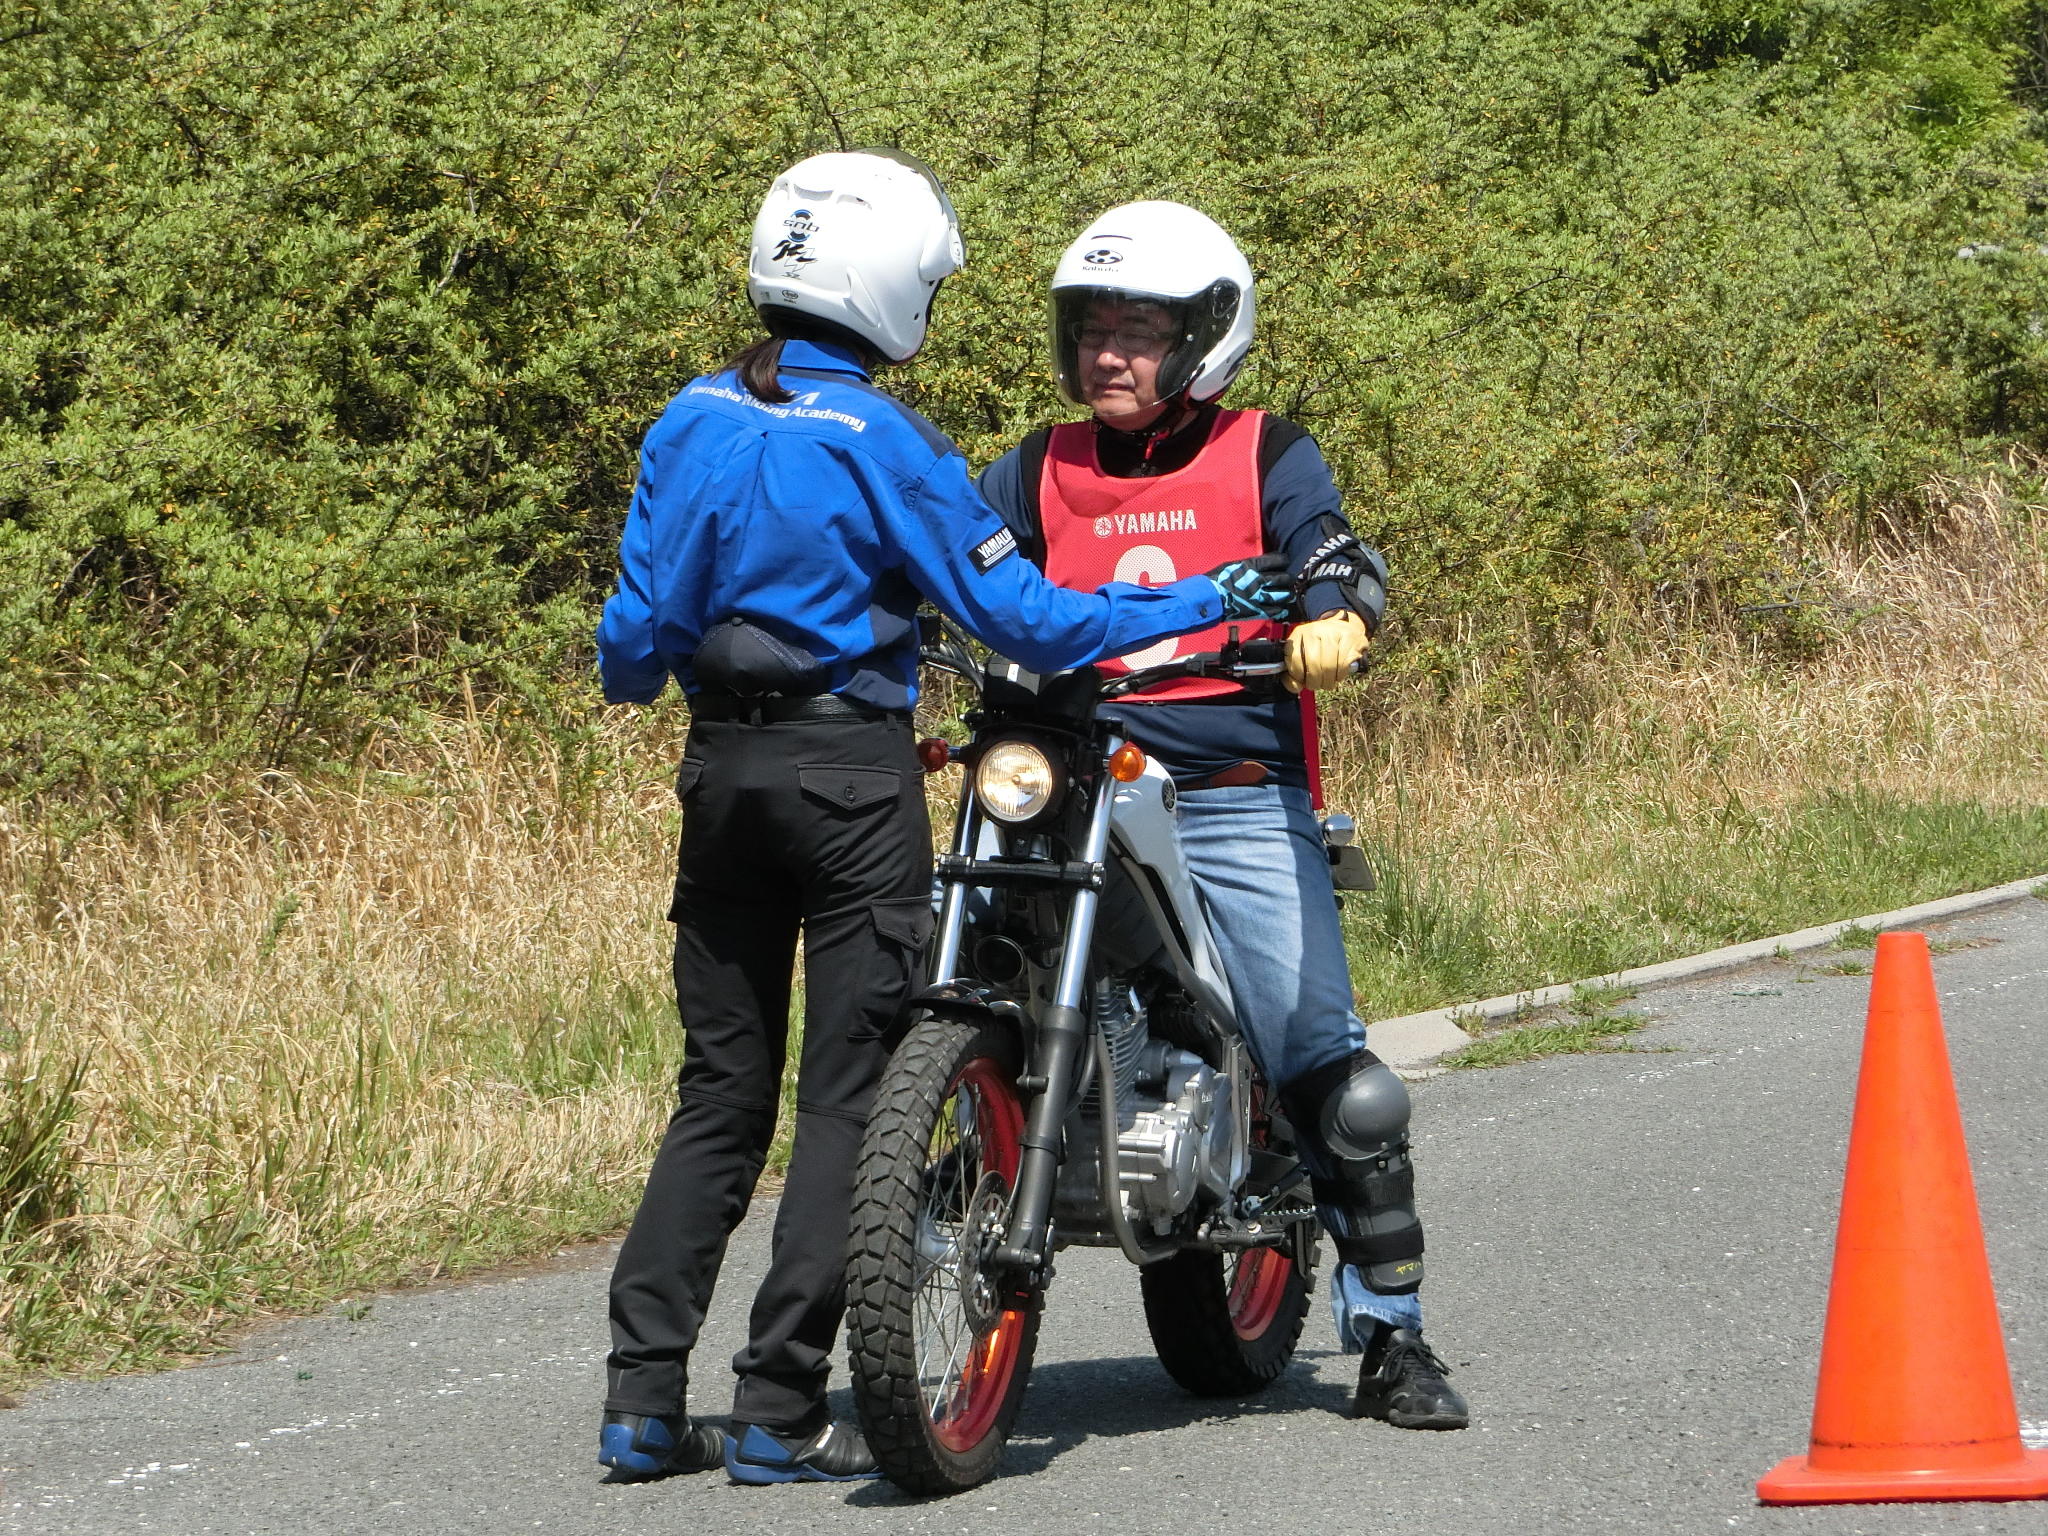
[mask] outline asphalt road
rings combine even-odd
[[[495,1533],[1056,1532],[1096,1529],[1468,1533],[1781,1531],[1807,1533],[2048,1532],[2048,1503],[1764,1509],[1752,1502],[1753,1479],[1783,1455],[1804,1449],[1866,982],[1786,963],[1641,998],[1659,1020],[1624,1052],[1437,1077],[1418,1088],[1418,1166],[1430,1240],[1429,1333],[1474,1402],[1478,1422],[1463,1434],[1417,1434],[1343,1417],[1353,1375],[1319,1306],[1297,1366],[1261,1399],[1223,1406],[1182,1396],[1151,1360],[1130,1270],[1102,1252],[1063,1257],[1021,1426],[1000,1479],[956,1500],[916,1503],[883,1486],[739,1488],[715,1473],[649,1485],[604,1485],[594,1462],[608,1249],[589,1249],[515,1277],[375,1297],[373,1305],[267,1328],[231,1357],[174,1373],[44,1389],[0,1419],[0,1531],[39,1533]],[[1950,925],[1945,936],[1986,941],[1936,960],[2023,1420],[2048,1438],[2048,1112],[2048,905],[2029,904]],[[764,1253],[768,1211],[740,1229],[698,1372],[710,1412]]]

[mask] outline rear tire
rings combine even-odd
[[[1005,1229],[1021,1151],[1024,1111],[1017,1089],[1018,1045],[1012,1034],[999,1028],[929,1018],[913,1028],[886,1068],[862,1144],[853,1206],[848,1277],[848,1332],[852,1383],[863,1431],[886,1476],[909,1492],[929,1494],[960,1492],[985,1480],[997,1466],[1019,1407],[1034,1354],[1039,1317],[1037,1306],[1006,1307],[981,1274],[978,1261]]]
[[[1197,1396],[1240,1396],[1263,1390],[1284,1371],[1292,1359],[1305,1319],[1309,1300],[1307,1281],[1288,1248],[1262,1247],[1230,1255],[1189,1249],[1141,1268],[1140,1282],[1148,1328],[1160,1363],[1178,1384]]]

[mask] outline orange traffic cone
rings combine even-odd
[[[1785,1459],[1757,1483],[1758,1498],[1766,1504],[2048,1498],[2048,1452],[2024,1450],[1925,937],[1915,932],[1880,935],[1841,1208],[1809,1454]]]

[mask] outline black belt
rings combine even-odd
[[[701,692],[690,697],[689,706],[693,718],[714,721],[740,721],[756,724],[838,721],[908,722],[909,712],[887,710],[831,694],[790,697],[771,696],[751,697]]]

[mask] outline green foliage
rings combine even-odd
[[[1930,467],[1972,460],[2045,427],[2039,5],[2009,0],[1556,0],[1310,7],[1197,0],[1160,15],[1048,0],[1034,6],[639,5],[632,0],[293,0],[258,8],[169,0],[30,0],[0,57],[0,307],[0,788],[136,801],[232,764],[335,762],[417,711],[494,699],[552,725],[587,706],[588,626],[606,584],[638,436],[673,390],[749,336],[739,277],[750,211],[776,167],[819,147],[895,142],[939,166],[966,218],[971,266],[947,288],[933,345],[891,384],[984,459],[1054,412],[1041,346],[1042,285],[1059,248],[1100,207],[1140,195],[1192,200],[1237,234],[1261,276],[1262,344],[1234,399],[1294,414],[1323,440],[1364,528],[1394,555],[1417,666],[1444,667],[1503,618],[1569,648],[1587,610],[1616,589],[1653,594],[1680,612],[1803,597],[1802,543],[1814,533],[1896,526]]]
[[[1639,803],[1630,815],[1640,837],[1559,849],[1546,857],[1542,898],[1532,900],[1524,887],[1529,875],[1504,856],[1498,863],[1447,869],[1395,834],[1368,850],[1380,889],[1347,897],[1344,922],[1358,1009],[1369,1019],[1600,976],[1820,923],[1893,909],[2026,877],[2048,866],[2048,809],[1932,799],[1912,800],[1858,790],[1799,800],[1754,815],[1735,805],[1727,817],[1661,826],[1657,807]],[[1574,1014],[1599,1014],[1624,998],[1590,988],[1570,1008]],[[1874,946],[1875,932],[1852,925],[1835,942],[1842,951]]]
[[[0,1267],[16,1249],[45,1238],[50,1226],[76,1213],[80,1184],[79,1173],[69,1152],[68,1131],[78,1112],[77,1094],[85,1076],[83,1060],[61,1062],[45,1058],[24,1059],[0,1107]]]
[[[1552,1022],[1517,1025],[1482,1037],[1441,1059],[1446,1068],[1480,1068],[1519,1064],[1553,1055],[1581,1053],[1613,1049],[1613,1042],[1619,1037],[1640,1030],[1647,1021],[1640,1015],[1598,1013]]]
[[[1826,3],[1696,0],[1657,9],[1641,38],[1643,67],[1653,86],[1667,86],[1697,72],[1741,64],[1773,67],[1776,90],[1823,90],[1849,85],[1869,105],[1889,113],[1935,148],[1954,148],[2015,123],[2019,112],[2013,68],[2043,17],[2034,0],[1832,0]]]
[[[1634,999],[1637,993],[1635,988],[1627,985],[1594,981],[1586,981],[1574,984],[1570,1001],[1567,1007],[1570,1014],[1577,1018],[1591,1020],[1607,1015],[1619,1004]]]

